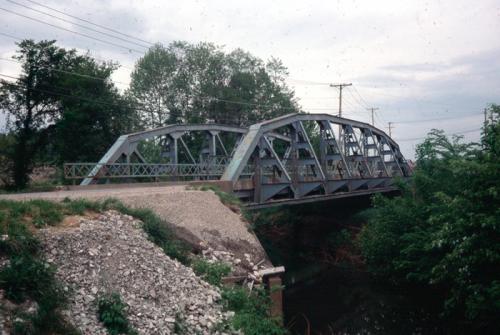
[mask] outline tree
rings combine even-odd
[[[477,331],[493,332],[500,310],[500,206],[500,107],[494,104],[491,108],[492,116],[483,129],[481,142],[477,144],[465,144],[456,136],[450,141],[442,131],[433,130],[428,137],[417,149],[417,167],[409,186],[404,188],[402,196],[390,199],[377,196],[374,200],[374,206],[369,219],[360,236],[360,244],[369,269],[376,275],[396,283],[414,283],[438,290],[443,296],[443,316],[455,319],[460,327],[464,325],[460,320],[467,320],[466,325]]]
[[[53,148],[53,156],[59,163],[68,162],[93,162],[98,160],[109,148],[114,141],[122,134],[131,132],[137,126],[136,113],[131,103],[121,96],[109,77],[116,68],[116,64],[104,63],[98,63],[89,56],[80,56],[73,69],[79,76],[69,73],[62,77],[58,85],[65,88],[65,95],[60,97],[60,118],[54,126],[51,141]]]
[[[175,91],[175,79],[179,61],[173,46],[167,49],[158,44],[148,50],[145,56],[138,61],[134,70],[131,75],[131,83],[128,92],[129,96],[136,102],[136,106],[141,109],[141,117],[144,128],[155,128],[166,124],[175,113],[177,99],[174,95]]]
[[[128,93],[136,103],[141,112],[143,127],[150,128],[172,123],[197,123],[214,122],[244,126],[268,118],[300,111],[294,99],[294,94],[286,85],[284,80],[287,74],[286,69],[278,59],[272,59],[266,63],[248,53],[238,49],[226,54],[221,48],[209,43],[193,45],[183,42],[175,42],[166,47],[158,45],[151,48],[144,57],[139,60],[132,75],[131,87]]]
[[[59,118],[59,103],[57,95],[51,93],[52,88],[59,80],[61,73],[53,70],[60,68],[70,68],[71,56],[76,52],[63,50],[54,45],[56,41],[43,41],[36,43],[32,40],[24,40],[18,44],[18,53],[14,58],[22,62],[22,72],[18,80],[11,82],[0,80],[0,108],[7,113],[11,124],[11,130],[15,135],[16,142],[13,160],[14,168],[14,181],[17,187],[24,187],[28,182],[28,174],[32,167],[33,158],[46,141],[48,128]]]
[[[37,43],[32,40],[24,40],[18,44],[19,49],[15,58],[22,63],[22,72],[17,81],[11,82],[4,80],[0,81],[0,109],[8,113],[9,130],[14,139],[14,150],[10,150],[13,163],[13,177],[16,187],[21,188],[25,187],[29,180],[28,176],[36,159],[50,162],[85,161],[93,161],[99,158],[120,134],[127,132],[135,127],[135,111],[128,100],[121,97],[110,78],[117,65],[109,63],[99,63],[87,55],[78,55],[75,50],[67,50],[56,46],[54,41],[42,41]]]

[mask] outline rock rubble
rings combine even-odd
[[[69,293],[70,299],[69,307],[65,314],[71,322],[85,334],[106,334],[104,327],[98,320],[96,300],[105,292],[118,292],[128,307],[128,317],[132,326],[141,334],[173,334],[174,322],[182,322],[190,334],[209,334],[216,333],[213,327],[231,315],[227,312],[223,312],[217,301],[221,298],[219,290],[197,277],[191,269],[165,255],[161,249],[148,240],[146,235],[140,227],[141,222],[129,216],[113,211],[108,211],[95,218],[80,218],[77,227],[42,229],[40,233],[48,263],[53,263],[57,268],[57,276]]]

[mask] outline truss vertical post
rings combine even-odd
[[[253,158],[255,168],[254,173],[253,179],[254,191],[254,202],[256,203],[260,203],[262,199],[262,194],[261,190],[262,186],[262,172],[261,155],[261,151],[260,144],[256,149],[254,155],[254,160]]]

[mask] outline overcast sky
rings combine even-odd
[[[192,42],[208,41],[224,46],[227,51],[242,48],[264,59],[274,56],[282,60],[290,72],[289,85],[293,87],[304,111],[336,114],[338,110],[338,90],[324,84],[345,82],[353,83],[353,87],[344,89],[344,116],[364,121],[370,121],[368,107],[379,107],[375,125],[387,131],[387,122],[394,122],[393,136],[399,143],[406,158],[413,158],[414,147],[431,128],[442,128],[449,134],[463,132],[467,140],[478,140],[483,118],[482,111],[490,103],[500,103],[500,0],[467,1],[463,0],[435,1],[354,1],[256,1],[127,1],[123,0],[99,1],[36,1],[64,12],[148,41],[166,44],[174,40],[185,40]],[[17,38],[57,39],[61,46],[89,51],[98,58],[118,60],[123,66],[114,75],[114,80],[127,83],[131,69],[145,48],[98,34],[28,9],[6,0],[0,0],[1,8],[121,45],[126,45],[134,51],[103,43],[4,11],[0,10],[0,57],[9,58],[15,51],[14,40],[1,34],[9,34]],[[0,60],[0,74],[16,75],[19,70],[15,63]],[[25,0],[12,1],[70,20],[74,20]]]

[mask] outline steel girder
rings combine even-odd
[[[299,114],[287,115],[251,126],[236,149],[221,178],[222,181],[232,182],[235,191],[248,190],[249,186],[246,174],[241,181],[242,171],[250,164],[254,166],[253,189],[253,202],[262,203],[276,197],[280,198],[299,199],[313,195],[328,195],[341,190],[352,191],[390,186],[394,176],[407,177],[409,170],[398,145],[383,131],[363,122],[341,118],[326,114]],[[277,157],[268,138],[271,133],[276,133],[279,129],[284,129],[290,140],[283,158]],[[306,121],[314,121],[319,127],[319,154],[315,152],[304,126]],[[339,125],[340,135],[335,135],[332,125]]]

